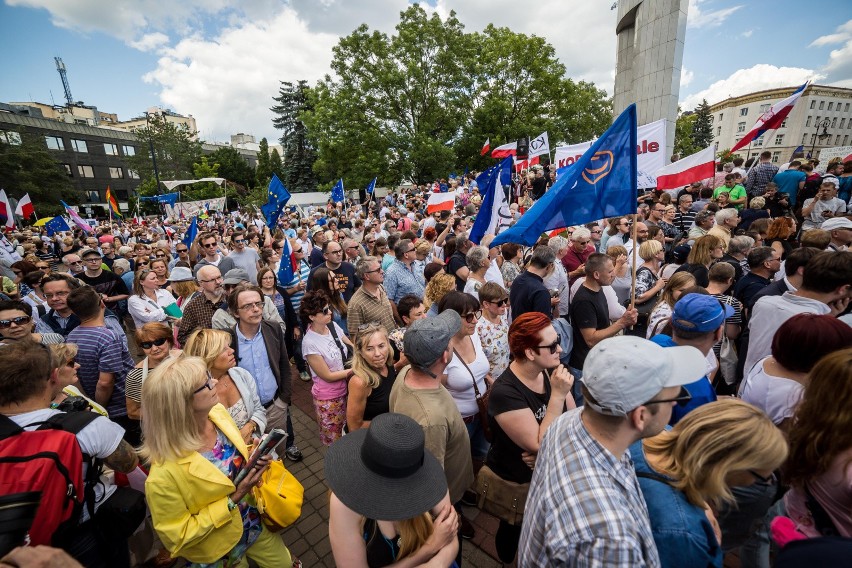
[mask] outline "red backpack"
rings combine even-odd
[[[33,431],[26,431],[5,415],[0,415],[0,506],[4,510],[3,521],[15,527],[21,541],[34,545],[48,545],[61,546],[63,533],[78,526],[82,505],[86,502],[94,507],[94,484],[98,482],[102,463],[83,454],[75,435],[99,415],[95,413],[82,411],[54,415]],[[85,459],[90,463],[84,483],[82,466]]]

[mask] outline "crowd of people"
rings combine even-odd
[[[725,554],[736,550],[744,567],[791,566],[805,542],[811,559],[832,557],[852,539],[852,424],[848,420],[852,394],[852,203],[852,162],[829,164],[825,175],[814,174],[816,164],[794,161],[779,170],[765,152],[754,164],[721,164],[717,175],[672,192],[651,190],[639,196],[635,213],[556,231],[527,247],[512,243],[492,247],[493,234],[470,240],[483,197],[473,175],[437,182],[434,187],[457,193],[452,209],[430,212],[427,203],[434,186],[401,188],[382,198],[287,211],[272,228],[254,211],[219,212],[197,221],[200,232],[191,239],[188,220],[150,217],[140,224],[118,223],[54,234],[35,228],[8,234],[7,251],[20,259],[4,267],[0,315],[0,462],[22,448],[3,444],[50,422],[76,436],[87,497],[64,529],[41,543],[61,548],[84,566],[121,567],[148,560],[166,566],[180,559],[192,566],[300,566],[280,537],[264,522],[253,492],[271,461],[265,457],[237,483],[232,482],[260,437],[274,428],[287,433],[274,458],[296,463],[303,458],[292,424],[294,381],[309,383],[318,439],[323,446],[330,501],[329,539],[337,566],[461,566],[462,543],[476,533],[463,507],[478,507],[500,518],[494,544],[501,562],[521,566],[721,567]],[[536,166],[505,188],[516,220],[558,179],[556,170]],[[131,557],[128,539],[149,524],[161,546],[147,558]]]

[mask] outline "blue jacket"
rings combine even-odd
[[[633,444],[629,449],[642,492],[647,505],[654,539],[659,553],[662,568],[694,568],[723,567],[723,553],[714,533],[713,529],[702,508],[690,503],[682,492],[669,485],[664,477],[652,470],[646,460],[640,441]],[[649,474],[652,478],[643,476]]]
[[[718,400],[715,391],[706,374],[699,380],[689,384],[685,385],[685,387],[693,397],[685,406],[677,405],[672,408],[672,416],[669,424],[674,425],[692,410],[700,406]],[[670,336],[663,334],[658,334],[650,340],[663,347],[672,347],[677,345]]]

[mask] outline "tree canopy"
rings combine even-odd
[[[59,203],[60,199],[73,204],[79,203],[79,199],[64,168],[45,147],[44,138],[24,132],[14,139],[14,143],[8,143],[5,137],[0,137],[0,188],[5,188],[9,197],[20,199],[25,193],[29,195],[38,215],[42,217],[60,213],[64,210]]]
[[[466,168],[477,169],[494,164],[492,159],[478,155],[483,143],[490,137],[492,146],[548,131],[551,144],[579,142],[600,134],[612,123],[611,102],[604,91],[589,83],[573,81],[565,76],[565,67],[556,59],[554,49],[544,39],[490,26],[480,33],[467,33],[453,11],[445,20],[415,4],[402,12],[395,34],[390,36],[361,25],[333,49],[332,68],[336,77],[327,76],[307,92],[307,109],[300,115],[317,155],[314,170],[328,188],[342,176],[350,187],[364,186],[376,175],[380,186],[405,181],[426,182]]]
[[[282,158],[273,150],[272,169],[291,192],[302,192],[315,191],[317,187],[316,175],[313,168],[317,158],[315,149],[308,135],[307,129],[300,116],[312,109],[308,99],[309,88],[306,81],[301,80],[296,84],[282,81],[278,96],[273,98],[278,104],[270,108],[276,115],[273,121],[274,126],[283,131],[280,140],[284,150],[283,163]]]

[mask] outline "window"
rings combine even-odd
[[[772,155],[771,162],[774,163],[778,163],[780,160],[780,156],[781,152],[779,151],[775,151]]]
[[[61,137],[53,136],[45,136],[46,145],[48,149],[55,150],[65,150],[64,142]]]
[[[771,106],[770,104],[762,104],[759,111],[764,114],[767,110],[768,111]]]
[[[774,143],[776,145],[782,145],[783,143],[784,136],[783,134],[781,135],[776,135]]]
[[[811,125],[811,121],[812,117],[810,116],[808,116],[806,121],[805,126],[808,127]],[[786,123],[786,120],[785,121]]]
[[[754,144],[756,146],[762,146],[764,138],[762,137],[755,139]]]
[[[120,189],[115,191],[115,195],[117,199],[123,200],[127,200],[128,198],[128,194],[127,190],[122,190]]]
[[[850,109],[850,103],[846,103],[845,105],[844,112],[848,112]]]
[[[840,140],[840,135],[836,135],[834,146],[839,146]]]
[[[122,149],[125,156],[134,156],[136,152],[135,147],[136,146],[124,145],[123,145]]]
[[[834,102],[829,102],[828,105],[827,110],[830,111],[833,109]]]
[[[740,141],[742,137],[740,136],[739,136],[735,138],[735,143],[739,142]]]
[[[782,122],[779,128],[785,128],[787,125],[787,119],[785,118]]]
[[[65,164],[62,164],[66,173],[68,177],[73,177],[72,169],[71,164],[63,163]]]
[[[825,101],[820,101],[819,104],[819,110],[823,110],[824,109]]]
[[[843,144],[845,147],[848,143],[849,135],[845,135],[843,139]]]
[[[719,118],[720,121],[724,120],[723,119],[724,113],[720,113]]]
[[[716,136],[720,136],[721,134],[722,127],[720,125],[717,129]]]
[[[816,104],[816,101],[814,100],[812,100],[809,108],[812,109],[814,109]]]
[[[138,173],[136,171],[128,169],[128,177],[131,179],[140,179],[140,177]]]
[[[117,156],[118,154],[118,149],[117,145],[109,143],[104,143],[104,148],[106,155]]]
[[[744,132],[746,127],[746,123],[744,122],[739,122],[737,126],[737,133]]]
[[[846,119],[844,118],[842,118],[840,124],[840,129],[843,129],[845,125]]]
[[[124,178],[124,174],[122,168],[118,167],[111,167],[109,168],[110,178],[117,179],[122,179]]]
[[[79,177],[86,178],[95,178],[94,174],[93,167],[89,165],[78,165],[78,173]]]
[[[0,131],[0,141],[4,142],[10,145],[16,145],[16,146],[21,144],[21,137],[19,133],[14,131]]]
[[[812,134],[810,143],[812,146],[815,145],[816,138],[816,134]]]
[[[806,144],[807,140],[807,134],[804,134],[802,138],[802,142],[801,143],[802,145]]]
[[[719,143],[718,141],[714,143],[714,152],[718,152]]]
[[[73,149],[77,152],[84,153],[88,153],[87,143],[83,140],[71,139],[71,145]]]
[[[748,108],[746,107],[740,109],[740,116],[747,116],[748,114]]]
[[[836,128],[837,126],[837,117],[834,117],[831,124],[831,128]]]

